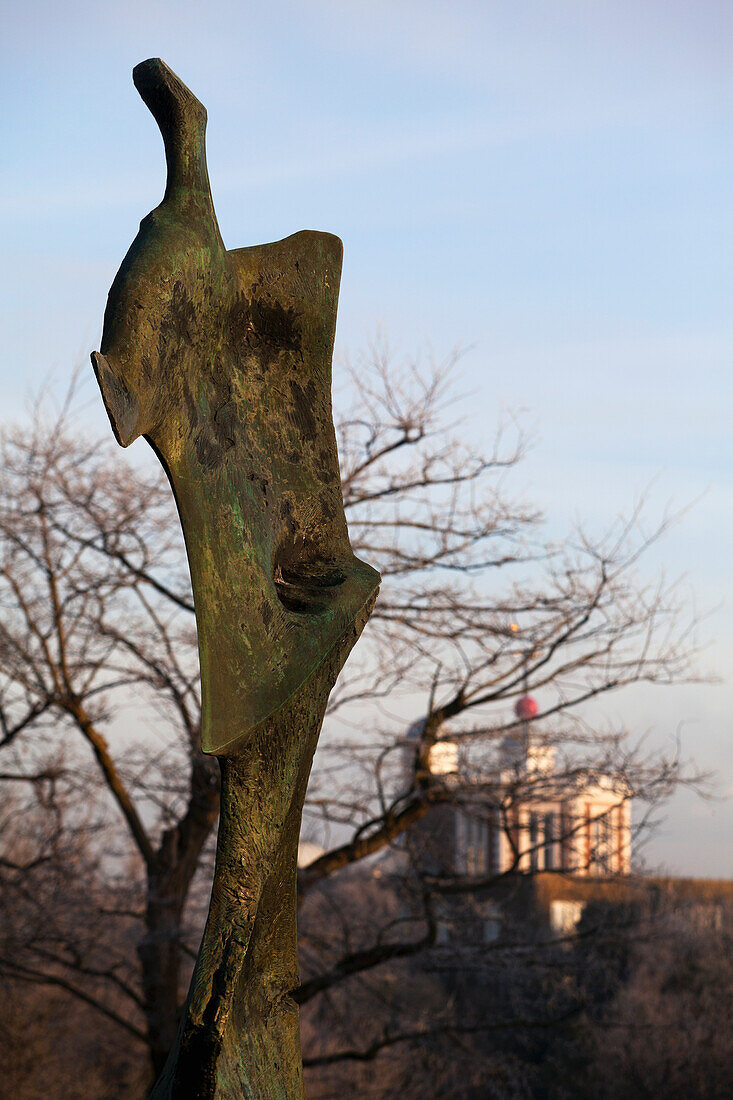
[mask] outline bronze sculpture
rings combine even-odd
[[[227,251],[219,233],[205,164],[206,109],[161,60],[152,58],[134,68],[134,83],[161,128],[168,165],[164,201],[144,219],[109,293],[100,353],[92,353],[94,368],[116,438],[124,447],[143,434],[163,463],[180,511],[194,590],[202,681],[202,748],[219,756],[222,774],[221,818],[210,913],[175,1046],[152,1098],[294,1100],[304,1096],[296,1006],[291,995],[297,984],[295,889],[297,846],[305,790],[328,695],[374,604],[379,575],[352,554],[344,515],[330,399],[330,376],[341,262],[341,241],[329,234],[303,231],[276,243]]]

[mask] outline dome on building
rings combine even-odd
[[[458,747],[455,742],[448,740],[438,740],[428,750],[428,772],[435,777],[454,775],[458,772]],[[425,717],[410,724],[403,742],[403,766],[406,780],[410,783],[415,765],[415,754],[425,727]]]

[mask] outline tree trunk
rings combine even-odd
[[[147,879],[146,932],[138,950],[141,965],[148,1043],[154,1081],[160,1075],[176,1037],[180,1021],[180,989],[182,918],[188,892],[197,868],[201,851],[216,823],[219,811],[219,781],[217,763],[209,757],[199,754],[193,757],[188,804],[185,815],[177,825],[164,833],[153,865],[149,867]]]
[[[176,891],[171,889],[171,877],[169,869],[156,866],[148,872],[148,897],[145,916],[146,933],[137,950],[141,965],[148,1045],[155,1079],[160,1075],[175,1038],[178,1027],[180,1006],[180,945],[182,905]]]

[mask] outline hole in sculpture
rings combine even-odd
[[[298,560],[286,555],[279,555],[275,564],[273,578],[278,598],[285,609],[296,614],[318,614],[326,611],[333,596],[338,588],[346,579],[346,573],[334,561],[312,560]]]

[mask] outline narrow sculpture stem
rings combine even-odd
[[[298,1008],[292,996],[299,983],[297,956],[297,846],[307,783],[329,692],[371,609],[371,601],[313,676],[274,717],[256,729],[251,739],[236,756],[220,758],[222,777],[221,812],[214,880],[209,914],[178,1036],[150,1100],[305,1100],[300,1044]]]

